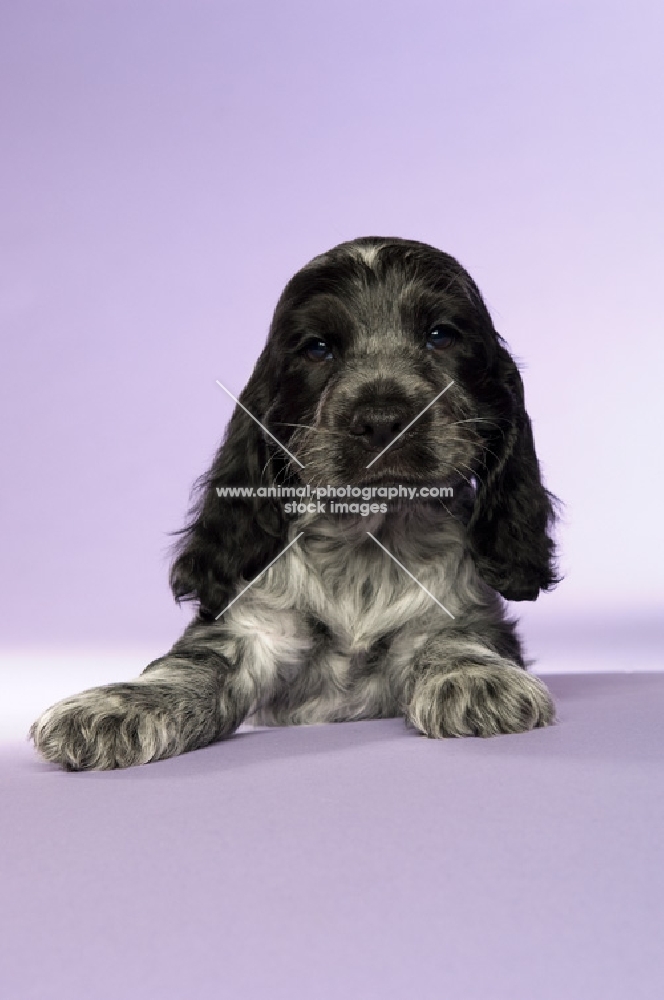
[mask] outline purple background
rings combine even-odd
[[[428,241],[456,255],[478,281],[499,329],[524,363],[529,408],[548,485],[568,503],[561,538],[566,579],[557,592],[521,610],[540,673],[659,669],[661,373],[663,5],[579,0],[254,2],[0,0],[0,320],[3,338],[1,563],[0,737],[23,735],[34,715],[57,698],[96,683],[133,676],[177,637],[190,613],[173,605],[167,586],[167,533],[181,526],[192,481],[207,467],[233,407],[214,379],[239,393],[262,346],[277,297],[288,278],[313,255],[357,235],[399,235]],[[38,761],[28,745],[0,746],[0,966],[11,997],[219,997],[446,997],[500,1000],[658,1000],[662,993],[662,676],[550,677],[560,716],[556,727],[496,740],[430,741],[416,738],[399,720],[252,732],[194,754],[123,772],[69,775]]]
[[[179,634],[191,612],[174,606],[167,585],[169,532],[182,526],[192,482],[207,467],[233,407],[214,379],[239,393],[262,347],[276,299],[288,278],[311,257],[342,240],[365,234],[398,235],[428,241],[457,256],[479,283],[499,329],[525,366],[527,399],[548,484],[568,504],[561,532],[564,585],[524,611],[527,626],[553,636],[578,628],[651,633],[661,585],[654,531],[660,508],[662,196],[663,11],[660,3],[554,2],[294,2],[28,2],[0,4],[1,218],[0,304],[3,335],[2,642],[4,649],[147,648],[156,656]]]

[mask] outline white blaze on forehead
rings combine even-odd
[[[372,247],[356,246],[352,249],[356,257],[364,261],[367,265],[372,266],[375,262],[376,256],[381,246],[376,246]]]
[[[336,247],[317,255],[304,265],[302,271],[319,266],[333,260],[336,252],[342,251],[349,256],[361,261],[370,267],[375,264],[378,253],[387,243],[382,243],[372,246],[365,246],[350,242],[340,244]]]

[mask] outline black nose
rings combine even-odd
[[[383,448],[393,441],[408,424],[406,407],[396,405],[365,404],[356,408],[351,418],[348,431],[367,448],[373,450]],[[398,447],[402,440],[395,442],[394,447]]]

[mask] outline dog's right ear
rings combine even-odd
[[[240,406],[236,406],[221,445],[208,472],[199,479],[194,488],[196,499],[190,510],[187,527],[176,533],[181,536],[174,548],[174,560],[170,573],[170,586],[177,601],[199,601],[201,618],[210,620],[223,611],[242,582],[250,582],[286,545],[287,521],[275,499],[241,496],[220,496],[218,490],[228,487],[258,488],[274,485],[275,468],[283,469],[283,455],[277,445],[266,436],[259,426]],[[264,422],[269,406],[270,383],[267,351],[265,347],[248,383],[238,399],[259,421]]]

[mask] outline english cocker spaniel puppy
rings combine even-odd
[[[553,723],[556,709],[543,682],[527,672],[514,622],[507,617],[504,600],[533,600],[556,583],[551,534],[555,499],[542,484],[521,377],[472,279],[454,258],[430,246],[406,239],[367,237],[344,243],[314,258],[288,282],[276,306],[267,341],[208,473],[199,481],[197,499],[178,541],[170,579],[175,599],[197,602],[197,614],[170,652],[151,663],[137,680],[90,689],[50,707],[29,731],[43,757],[70,769],[127,767],[177,755],[229,737],[245,719],[264,725],[307,724],[401,716],[424,735],[437,738],[518,733]]]

